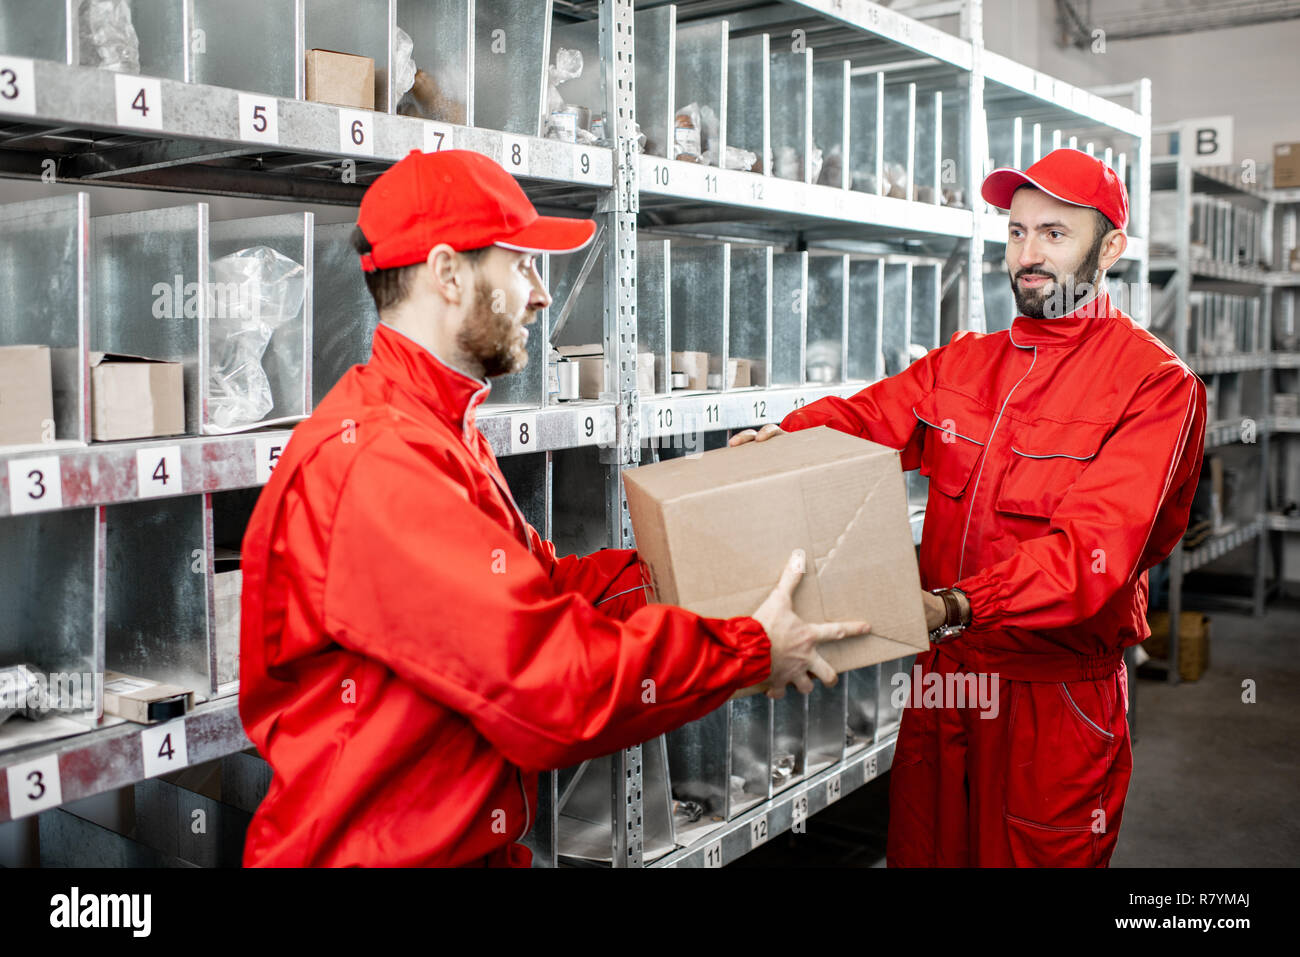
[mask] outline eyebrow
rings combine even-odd
[[[1056,228],[1057,229],[1069,229],[1068,225],[1062,222],[1056,221],[1042,223],[1037,226],[1038,229]],[[1024,224],[1017,221],[1010,221],[1008,226],[1014,226],[1024,228]]]

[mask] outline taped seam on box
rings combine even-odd
[[[881,475],[876,482],[867,492],[859,506],[838,537],[833,545],[824,558],[815,559],[819,577],[829,565],[847,536],[860,517],[868,503],[887,476]]]

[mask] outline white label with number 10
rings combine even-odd
[[[160,130],[163,123],[161,85],[158,79],[131,75],[115,74],[115,95],[116,121],[118,125]]]
[[[44,456],[35,458],[11,459],[8,463],[8,471],[11,515],[62,508],[60,460],[57,456]]]
[[[166,495],[180,494],[183,488],[180,446],[174,446],[144,448],[137,451],[137,477],[138,497],[145,498]]]
[[[181,769],[188,765],[188,759],[184,718],[143,729],[141,735],[143,766],[145,777],[151,777]]]

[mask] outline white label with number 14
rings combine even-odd
[[[142,757],[145,778],[182,769],[188,765],[188,760],[184,718],[162,724],[145,728],[141,731]]]

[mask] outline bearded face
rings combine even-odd
[[[526,326],[536,320],[536,311],[526,304],[512,309],[508,294],[503,289],[495,289],[484,275],[476,276],[474,305],[458,333],[458,346],[467,357],[482,366],[484,376],[489,378],[517,372],[525,368],[528,361],[527,347],[529,331]]]

